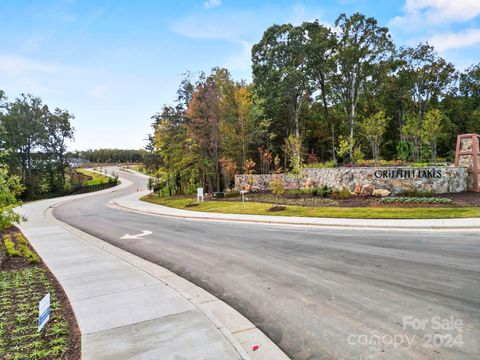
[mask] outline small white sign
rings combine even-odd
[[[200,201],[200,198],[202,202],[204,199],[204,189],[202,188],[197,188],[197,201]]]
[[[40,332],[43,328],[49,319],[50,317],[50,293],[47,293],[41,300],[39,303],[39,309],[38,328],[38,332]]]

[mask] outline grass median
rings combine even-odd
[[[87,176],[90,176],[92,178],[89,180],[85,181],[84,186],[97,185],[107,183],[110,181],[112,181],[110,177],[102,174],[84,169],[77,169],[77,172]]]
[[[141,200],[151,203],[175,208],[202,212],[236,214],[245,214],[279,216],[319,217],[332,218],[380,219],[439,219],[480,217],[480,207],[423,207],[413,208],[379,207],[318,207],[286,206],[286,210],[275,212],[269,211],[273,204],[254,202],[247,202],[243,203],[234,201],[205,201],[198,204],[194,198],[180,197],[160,197],[156,195],[148,195],[141,198]]]

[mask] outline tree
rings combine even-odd
[[[426,113],[425,118],[423,122],[422,135],[422,139],[425,143],[429,145],[431,149],[431,158],[432,162],[435,162],[437,157],[437,146],[438,140],[442,133],[442,120],[444,116],[439,109],[431,109]]]
[[[4,138],[5,148],[10,150],[9,155],[9,164],[11,168],[15,168],[20,162],[21,176],[22,181],[26,186],[29,196],[32,196],[34,191],[33,174],[33,152],[39,146],[41,141],[42,125],[48,115],[48,107],[42,104],[41,98],[23,94],[8,106],[8,112],[3,118]]]
[[[407,140],[410,144],[412,152],[413,161],[418,161],[420,157],[420,151],[422,130],[419,126],[419,122],[418,115],[414,113],[408,113],[405,118],[405,122],[402,128],[402,132]]]
[[[450,90],[449,86],[454,79],[455,71],[454,67],[451,63],[447,63],[444,59],[438,56],[433,47],[427,43],[425,44],[420,43],[416,48],[409,48],[401,49],[400,54],[400,58],[403,64],[401,68],[400,72],[405,74],[409,80],[412,99],[417,107],[420,129],[431,99],[437,99]]]
[[[282,113],[287,114],[287,131],[293,128],[294,137],[300,138],[300,116],[305,104],[309,97],[311,91],[306,72],[306,54],[304,30],[300,27],[296,27],[290,24],[283,25],[273,25],[265,31],[261,41],[252,48],[252,64],[254,82],[259,95],[264,98],[268,113],[276,120],[282,118],[275,115]]]
[[[307,65],[306,69],[308,77],[314,90],[319,92],[319,96],[321,99],[325,119],[330,128],[331,135],[332,157],[336,163],[336,133],[335,118],[331,117],[329,113],[329,107],[332,102],[332,91],[330,82],[333,74],[335,63],[333,62],[337,44],[336,37],[330,29],[322,25],[317,21],[313,22],[307,22],[303,23],[302,27],[308,40],[306,48],[306,59]]]
[[[21,185],[20,178],[16,176],[12,176],[8,174],[8,168],[5,164],[0,164],[0,231],[4,229],[7,226],[14,223],[18,223],[25,220],[25,218],[16,213],[13,209],[21,204],[16,198],[23,192],[23,186]]]
[[[65,185],[65,172],[68,165],[66,157],[67,146],[65,141],[73,139],[74,130],[70,122],[75,118],[67,111],[56,108],[53,114],[49,112],[46,116],[42,118],[42,131],[40,135],[40,145],[45,155],[50,175],[50,184],[53,190],[57,192],[62,192]]]
[[[386,130],[387,124],[389,120],[383,111],[380,111],[369,117],[364,120],[362,124],[363,133],[371,145],[373,159],[377,162],[380,153],[379,149],[381,141]]]
[[[338,29],[338,46],[334,59],[336,67],[336,72],[332,79],[333,91],[344,110],[349,122],[349,135],[353,145],[357,105],[361,94],[365,91],[367,83],[384,71],[389,66],[394,47],[387,28],[378,26],[375,18],[367,18],[361,14],[357,13],[349,17],[342,13],[334,24]],[[349,152],[353,159],[353,146]]]
[[[220,166],[219,162],[220,156],[220,129],[222,118],[220,103],[221,95],[220,82],[222,77],[229,75],[222,69],[216,69],[213,73],[198,83],[195,91],[186,111],[188,137],[192,140],[192,144],[200,153],[205,163],[204,173],[209,191],[221,191],[220,186]]]

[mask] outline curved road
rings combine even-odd
[[[357,230],[344,230],[174,219],[129,212],[108,207],[111,200],[145,188],[146,179],[121,171],[120,176],[134,182],[131,186],[118,191],[72,201],[54,209],[54,217],[121,248],[167,268],[207,290],[239,311],[261,329],[293,359],[474,359],[480,352],[480,235],[475,233],[430,232],[392,232]],[[153,231],[151,235],[136,239],[120,239],[125,234],[138,234],[145,230]],[[441,321],[444,326],[439,329],[435,327]]]

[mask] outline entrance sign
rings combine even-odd
[[[204,200],[204,189],[202,188],[197,188],[197,201],[199,202],[201,198],[202,203]]]
[[[375,170],[374,174],[375,178],[390,179],[406,179],[413,178],[411,179],[434,178],[442,178],[442,173],[441,169],[431,168],[433,169],[407,169],[379,170]]]
[[[40,332],[43,328],[49,319],[50,317],[50,293],[47,293],[41,300],[39,303],[39,309],[38,328],[38,332]]]

